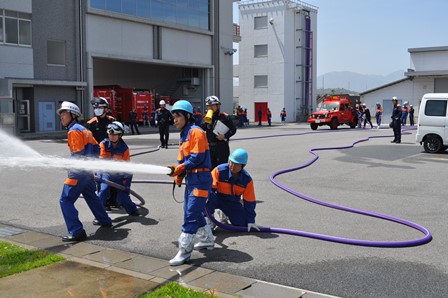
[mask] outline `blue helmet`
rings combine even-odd
[[[172,114],[173,113],[177,111],[182,111],[186,112],[190,114],[193,114],[193,108],[190,102],[189,102],[185,100],[178,100],[173,106],[171,110]]]
[[[239,149],[234,150],[230,156],[229,159],[234,163],[239,164],[246,165],[248,160],[248,154],[246,150],[241,148],[237,148]]]

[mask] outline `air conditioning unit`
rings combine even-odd
[[[200,78],[196,77],[192,77],[194,78],[191,78],[191,85],[195,86],[199,86],[200,84]]]

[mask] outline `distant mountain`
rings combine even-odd
[[[377,75],[365,75],[353,72],[346,71],[338,72],[331,72],[321,75],[317,77],[317,88],[319,89],[326,88],[324,89],[333,88],[341,88],[358,92],[362,92],[387,84],[391,82],[405,78],[404,74],[405,70],[399,70],[385,76]]]

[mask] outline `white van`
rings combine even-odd
[[[425,151],[429,153],[435,153],[443,151],[448,148],[448,112],[447,108],[448,102],[448,93],[430,93],[424,95],[420,104],[418,122],[418,127],[416,137],[416,141],[423,145]]]

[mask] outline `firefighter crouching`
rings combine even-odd
[[[239,148],[232,152],[229,158],[229,162],[221,165],[213,169],[212,174],[213,181],[212,188],[206,207],[209,213],[213,215],[215,209],[219,209],[229,218],[231,225],[247,227],[249,232],[252,228],[259,231],[259,227],[255,223],[256,211],[255,213],[256,201],[253,180],[249,174],[244,168],[248,161],[248,154],[245,149]],[[197,244],[194,248],[202,248],[201,244]],[[213,223],[209,222],[210,226]]]

